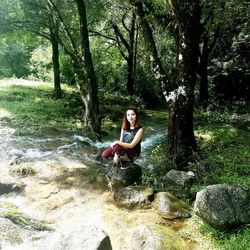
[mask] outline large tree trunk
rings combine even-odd
[[[57,35],[54,33],[58,31],[53,31],[51,28],[50,33],[50,35],[52,47],[52,59],[53,65],[54,83],[54,89],[56,98],[60,99],[62,96],[61,86],[60,71],[59,54],[59,45],[57,39]]]
[[[192,156],[197,147],[194,135],[193,124],[194,89],[197,76],[196,75],[198,62],[198,58],[200,34],[200,26],[201,8],[199,2],[196,0],[183,1],[181,2],[177,0],[169,0],[169,4],[172,10],[178,26],[180,35],[180,53],[179,58],[181,59],[179,62],[178,77],[177,81],[179,87],[175,92],[175,98],[174,96],[169,116],[168,137],[168,148],[170,157],[172,158],[180,169],[183,168],[188,161]]]
[[[84,120],[85,124],[90,130],[100,134],[101,128],[99,112],[98,86],[93,64],[92,58],[90,50],[89,40],[89,36],[87,27],[86,8],[84,0],[75,0],[77,4],[79,14],[80,22],[81,44],[83,58],[83,62],[78,64],[75,63],[75,69],[77,74],[78,84],[81,96],[85,106],[85,115]],[[83,67],[77,69],[78,66]]]

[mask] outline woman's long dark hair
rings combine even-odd
[[[130,124],[128,120],[127,119],[127,111],[130,110],[134,111],[134,112],[136,115],[136,119],[134,127],[136,128],[139,127],[139,115],[137,109],[133,108],[128,108],[124,113],[122,122],[122,126],[123,130],[127,130],[126,131],[130,129]]]

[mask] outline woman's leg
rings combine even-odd
[[[110,147],[108,148],[102,153],[102,157],[107,158],[108,158],[114,155],[113,150],[113,149],[114,148]]]
[[[112,147],[107,148],[102,154],[102,155],[104,158],[108,158],[114,156],[115,153],[120,154],[124,154],[126,150],[125,148],[117,144]]]
[[[125,157],[124,160],[127,161],[133,161],[133,160],[136,155],[136,151],[133,149],[127,149],[117,144],[112,147],[107,148],[102,154],[102,157],[106,158],[113,157],[114,157],[114,162],[118,162],[119,160],[119,155],[126,156],[127,156],[127,160]]]

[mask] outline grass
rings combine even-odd
[[[81,113],[83,108],[78,106],[71,106],[69,100],[70,98],[76,98],[77,94],[74,89],[63,85],[64,99],[55,99],[53,96],[53,87],[48,84],[28,85],[12,85],[10,84],[1,89],[2,80],[0,83],[0,114],[1,114],[10,118],[13,125],[19,127],[19,133],[23,135],[28,134],[37,134],[42,133],[42,127],[51,127],[61,129],[66,129],[69,131],[83,130],[83,124],[80,119],[75,118],[80,117],[79,113]]]
[[[249,250],[250,248],[250,241],[249,237],[250,233],[250,227],[246,227],[238,230],[234,232],[223,232],[216,230],[210,226],[206,224],[203,224],[200,229],[203,235],[207,236],[213,240],[213,244],[219,249],[224,250]]]
[[[224,121],[215,121],[207,124],[202,123],[197,127],[196,134],[203,156],[200,163],[203,165],[208,172],[204,184],[224,183],[233,184],[239,184],[250,185],[250,141],[249,120],[245,120],[245,126],[240,125],[240,129],[236,124],[232,123],[229,115],[224,115]]]

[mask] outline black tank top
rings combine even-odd
[[[140,125],[139,127],[132,129],[131,129],[124,131],[123,138],[123,142],[131,143],[139,129],[143,128]],[[141,140],[134,148],[134,149],[136,152],[137,156],[139,156],[141,152]]]

